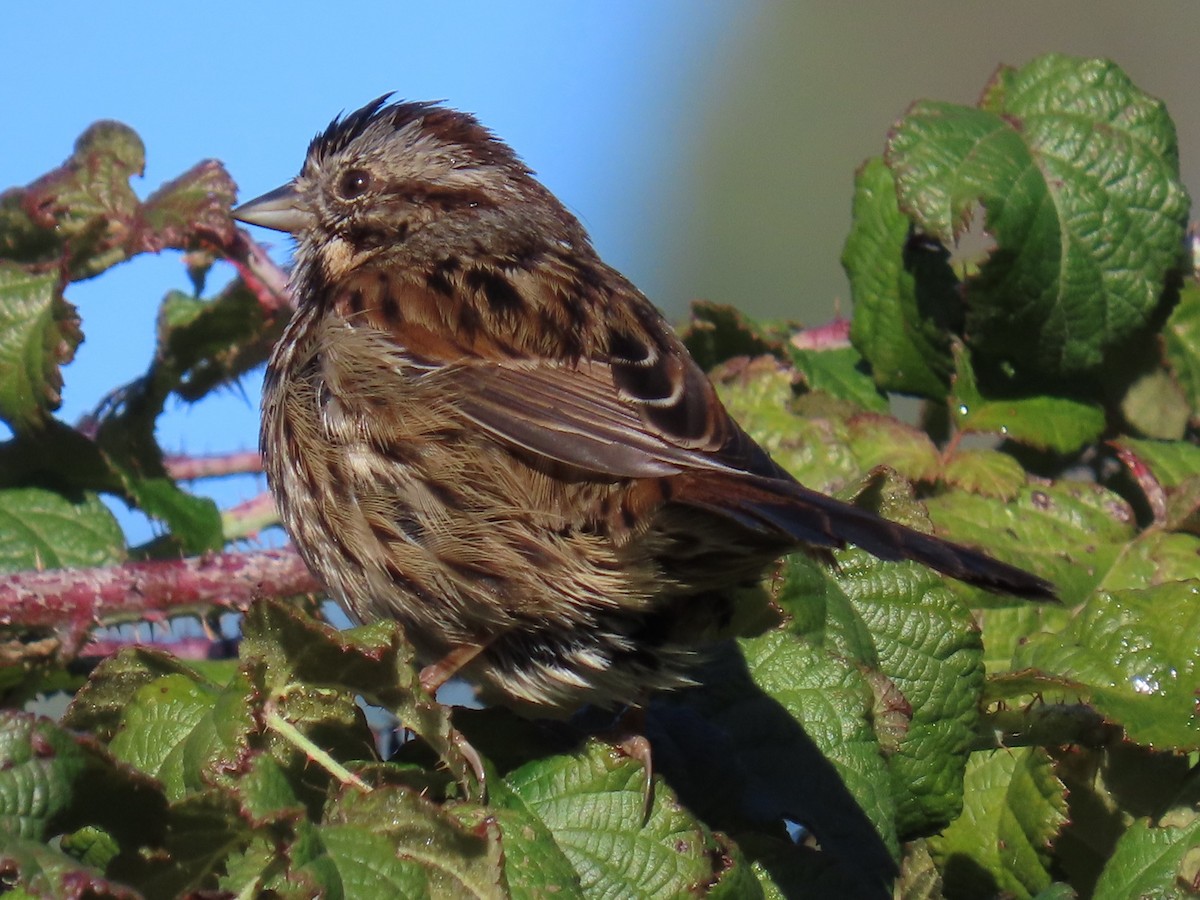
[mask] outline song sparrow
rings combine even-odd
[[[658,311],[629,281],[598,258],[583,228],[508,147],[470,116],[430,103],[392,103],[385,96],[334,122],[313,140],[296,179],[234,211],[240,220],[292,233],[298,242],[291,284],[298,308],[267,365],[261,440],[265,466],[284,524],[313,572],[358,620],[391,617],[401,622],[423,660],[445,675],[459,670],[491,699],[541,715],[564,714],[586,703],[609,707],[635,702],[648,691],[686,685],[697,647],[737,631],[752,614],[746,591],[779,556],[801,547],[823,555],[849,541],[886,560],[914,559],[973,585],[1033,597],[1051,596],[1049,583],[981,553],[913,530],[800,486],[728,416],[709,381]]]

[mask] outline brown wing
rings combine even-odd
[[[601,264],[540,258],[536,277],[528,267],[443,269],[426,285],[390,281],[383,274],[363,275],[345,284],[333,305],[348,322],[387,332],[430,380],[445,383],[438,395],[456,398],[456,406],[483,430],[512,447],[603,478],[631,478],[670,475],[691,469],[751,472],[774,478],[789,478],[729,417],[711,384],[654,306],[619,274]]]
[[[988,588],[1033,597],[1053,597],[1053,588],[1043,580],[968,548],[916,531],[803,487],[782,470],[728,415],[710,383],[658,312],[617,273],[604,269],[604,278],[554,282],[533,278],[528,271],[505,274],[503,291],[495,271],[485,278],[466,273],[446,296],[406,286],[401,297],[385,297],[394,313],[380,312],[361,294],[356,313],[364,323],[388,332],[426,377],[446,382],[439,395],[452,398],[463,414],[497,440],[513,448],[603,479],[672,477],[672,500],[712,511],[780,540],[833,548],[852,542],[883,559],[915,559],[951,576]],[[580,348],[580,353],[554,353],[562,348]],[[531,331],[533,319],[545,326]],[[566,330],[553,334],[555,323]]]

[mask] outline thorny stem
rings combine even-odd
[[[266,717],[267,727],[302,751],[310,759],[326,770],[341,783],[350,785],[364,792],[370,792],[372,788],[334,759],[324,750],[314,743],[290,722],[274,710],[268,710]]]
[[[164,463],[168,473],[174,480],[187,481],[238,474],[257,473],[262,471],[262,462],[259,453],[255,451],[236,451],[231,453],[202,456],[191,456],[183,454],[166,455]]]
[[[180,560],[134,562],[112,567],[29,571],[0,575],[0,626],[65,627],[82,634],[95,623],[191,613],[212,606],[243,608],[258,597],[282,597],[320,593],[322,589],[293,548],[212,554]]]
[[[269,493],[265,492],[234,506],[222,512],[222,530],[227,541],[256,536],[263,529],[279,522],[279,516],[273,500]]]
[[[287,285],[287,274],[272,261],[264,249],[249,237],[244,230],[238,229],[234,239],[221,247],[223,254],[235,267],[248,288],[255,294],[264,312],[269,314],[290,308],[293,304]]]

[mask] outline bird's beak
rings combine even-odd
[[[306,208],[294,180],[276,189],[245,203],[233,210],[232,215],[237,220],[267,228],[295,234],[310,226],[314,220],[314,215]]]

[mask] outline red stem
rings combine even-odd
[[[236,474],[262,472],[262,464],[260,456],[256,451],[236,451],[231,453],[206,456],[191,456],[180,454],[166,456],[164,462],[169,475],[176,480],[185,481]]]
[[[281,597],[319,593],[322,589],[292,547],[283,549],[213,554],[183,560],[135,562],[113,567],[27,571],[0,576],[0,624],[30,627],[67,627],[77,631],[95,624],[125,618],[153,618],[155,613],[175,616],[211,606],[243,608],[258,597]]]

